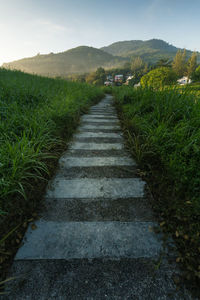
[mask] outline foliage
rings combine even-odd
[[[97,69],[96,72],[93,72],[87,75],[86,78],[86,82],[91,84],[98,85],[103,85],[105,80],[106,80],[106,73],[104,69],[100,67],[100,68]]]
[[[144,63],[142,59],[140,58],[142,57],[136,57],[136,58],[132,60],[131,67],[131,71],[136,72],[142,70],[144,67]]]
[[[183,264],[187,280],[191,279],[190,285],[197,285],[200,278],[199,242],[200,230],[200,171],[197,167],[200,162],[200,99],[195,95],[191,94],[189,90],[181,91],[178,89],[172,89],[156,91],[151,89],[134,89],[126,87],[121,87],[113,91],[118,105],[122,111],[122,116],[125,127],[130,133],[132,141],[132,149],[141,166],[145,168],[150,175],[151,186],[153,191],[157,196],[155,204],[156,210],[161,217],[163,230],[173,235],[178,247],[178,253],[177,262]],[[153,175],[155,179],[151,182]]]
[[[189,59],[187,63],[187,74],[188,78],[192,78],[192,79],[194,78],[194,74],[197,66],[197,56],[196,52],[193,52],[192,56]]]
[[[195,80],[196,80],[200,81],[200,66],[198,66],[195,71],[194,76]]]
[[[13,208],[19,199],[28,199],[28,194],[32,189],[32,185],[42,179],[45,173],[48,173],[48,160],[52,156],[50,153],[52,148],[61,143],[61,138],[69,136],[72,132],[78,121],[81,112],[85,109],[96,99],[103,95],[100,89],[79,83],[68,82],[63,80],[45,78],[30,75],[16,71],[8,71],[0,68],[0,155],[1,159],[0,166],[0,210],[8,212]]]
[[[163,85],[168,85],[173,83],[175,82],[177,78],[175,73],[170,69],[172,68],[165,67],[161,67],[153,70],[148,73],[141,78],[141,83],[142,87],[148,87],[159,88],[165,86]]]
[[[172,64],[172,67],[175,73],[176,73],[178,77],[181,77],[185,74],[187,66],[186,63],[186,51],[184,48],[184,51],[178,50]]]
[[[158,60],[156,64],[156,67],[171,67],[172,63],[172,61],[168,58],[163,58],[159,60]]]

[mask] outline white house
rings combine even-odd
[[[141,86],[141,83],[140,82],[136,84],[135,83],[134,88],[137,88]]]
[[[190,78],[189,81],[187,76],[183,76],[183,77],[177,80],[177,81],[180,85],[184,85],[192,82],[192,81]]]

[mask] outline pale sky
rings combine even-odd
[[[160,38],[178,47],[200,51],[200,0],[91,0],[0,0],[0,65],[4,62],[9,62],[21,58],[33,56],[39,53],[61,52],[82,45],[92,46],[97,48],[108,45],[116,41],[131,40],[146,40],[154,38]]]

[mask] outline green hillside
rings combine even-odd
[[[139,56],[144,60],[147,62],[154,63],[158,61],[158,60],[162,58],[166,58],[173,59],[176,53],[180,48],[173,46],[162,40],[156,39],[150,39],[152,40],[144,41],[139,40],[125,41],[117,42],[110,45],[106,47],[100,49],[110,54],[123,57],[135,57]],[[191,56],[192,52],[193,51],[187,50],[187,57]],[[198,52],[198,60],[200,63],[200,55]]]
[[[110,54],[98,49],[91,47],[81,46],[76,48],[60,53],[55,54],[51,53],[47,55],[41,55],[39,54],[35,56],[30,58],[26,58],[9,63],[3,65],[4,68],[15,69],[30,73],[34,73],[42,75],[57,76],[64,76],[69,74],[78,73],[82,73],[94,71],[96,68],[101,67],[107,68],[116,67],[123,65],[127,60],[126,58],[116,57]]]
[[[149,63],[155,63],[161,59],[165,58],[168,59],[173,59],[176,53],[180,49],[162,40],[152,39],[153,40],[144,41],[138,40],[117,42],[105,47],[98,49],[92,47],[82,46],[57,54],[52,53],[45,55],[41,55],[39,54],[33,57],[23,59],[8,63],[3,64],[3,67],[9,69],[15,69],[30,73],[47,76],[57,76],[66,77],[67,75],[88,73],[93,71],[100,67],[107,69],[123,67],[125,63],[132,58],[140,56],[145,61]],[[193,51],[187,50],[187,59],[191,56],[192,52]],[[200,53],[198,53],[198,60],[200,63]]]

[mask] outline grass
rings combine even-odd
[[[155,199],[154,207],[159,217],[164,232],[172,234],[178,248],[177,262],[183,267],[185,277],[191,286],[197,287],[200,279],[200,171],[199,167],[200,163],[200,98],[197,94],[191,93],[190,89],[185,89],[180,92],[180,89],[167,89],[158,91],[154,91],[150,89],[134,89],[127,87],[113,88],[113,92],[117,105],[121,114],[122,121],[126,130],[130,148],[133,154],[142,168],[144,169],[147,179],[150,183]]]
[[[1,226],[0,237],[1,244],[0,249],[2,253],[7,253],[12,247],[11,256],[17,249],[18,245],[27,225],[27,220],[32,218],[32,215],[39,205],[39,201],[50,174],[55,168],[56,159],[63,150],[66,149],[66,144],[79,122],[80,115],[87,111],[90,105],[103,97],[103,92],[99,88],[82,83],[69,82],[59,79],[51,79],[43,77],[26,74],[18,71],[11,71],[0,68],[0,222]],[[6,261],[8,257],[0,255],[0,262]],[[22,229],[16,228],[17,224],[25,224]]]

